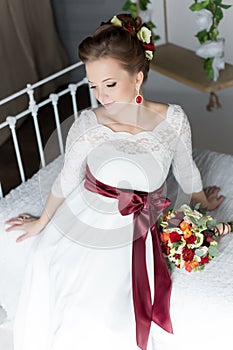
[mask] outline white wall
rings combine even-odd
[[[154,100],[172,103],[178,103],[184,108],[188,115],[190,120],[193,133],[193,143],[195,147],[206,148],[217,151],[229,153],[233,153],[233,87],[222,90],[217,93],[222,104],[222,108],[209,112],[206,111],[209,95],[188,87],[187,86],[152,71],[151,71],[147,82],[144,89],[145,96]],[[106,20],[115,14],[121,12],[125,0],[52,0],[58,30],[70,57],[72,64],[77,58],[77,47],[82,38],[91,33],[99,24],[102,20]],[[189,10],[189,6],[193,3],[193,0],[188,1],[186,0],[151,0],[151,8],[153,9],[152,18],[157,26],[157,33],[161,36],[161,40],[157,44],[165,43],[164,15],[164,1],[166,1],[167,5],[168,37],[169,41],[175,44],[188,48],[195,51],[199,45],[198,41],[195,37],[197,30],[195,22],[195,13]],[[233,7],[224,11],[224,18],[220,25],[220,31],[222,36],[226,38],[225,56],[227,62],[233,64],[233,40],[232,31]],[[233,5],[233,0],[224,0],[224,3]]]
[[[115,1],[109,0],[52,0],[52,4],[56,22],[59,33],[69,55],[71,63],[77,62],[77,48],[82,39],[89,35],[99,26],[102,21],[106,21],[115,14],[118,14],[126,0],[119,0]]]
[[[179,0],[167,0],[167,9],[168,31],[168,37],[169,41],[173,43],[187,48],[191,50],[195,50],[199,47],[199,43],[195,35],[198,30],[195,21],[196,13],[189,10],[189,6],[195,1]],[[224,14],[223,20],[220,23],[219,27],[220,35],[226,39],[226,49],[225,51],[226,61],[233,64],[233,43],[232,28],[233,10],[233,6],[229,10],[223,10]],[[222,2],[231,5],[233,5],[233,0],[225,0]],[[151,0],[156,3],[157,0]]]
[[[233,153],[233,87],[219,91],[217,94],[223,107],[209,112],[205,109],[209,99],[209,94],[198,91],[155,72],[151,71],[149,75],[149,79],[144,88],[145,97],[168,103],[178,103],[184,108],[190,119],[193,135],[193,147],[206,148],[216,151],[228,153]],[[195,21],[195,13],[189,10],[189,7],[194,1],[180,0],[167,0],[168,41],[173,43],[192,50],[196,50],[199,45],[198,41],[195,36],[197,29]],[[233,7],[224,11],[224,17],[220,25],[220,34],[226,39],[225,56],[226,62],[233,64],[233,39],[232,32]],[[151,0],[154,14],[153,18],[157,26],[157,30],[162,39],[157,43],[162,45],[165,41],[163,11],[163,0]],[[233,4],[233,0],[226,0],[222,3]]]

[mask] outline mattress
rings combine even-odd
[[[168,334],[155,325],[158,341],[156,350],[189,350],[210,348],[214,350],[219,350],[224,338],[227,344],[233,343],[232,327],[233,323],[233,261],[233,234],[221,238],[219,244],[220,255],[207,265],[202,272],[190,273],[183,270],[176,269],[172,274],[173,287],[171,301],[171,316],[173,321],[174,335]],[[43,207],[52,184],[63,164],[63,157],[62,155],[44,168],[39,170],[32,178],[11,191],[5,198],[0,201],[0,305],[3,305],[0,309],[0,349],[13,350],[12,335],[12,324],[20,290],[22,276],[30,249],[38,237],[28,239],[19,244],[15,242],[20,232],[5,233],[5,219],[16,216],[20,213],[27,212],[35,215],[39,215]],[[199,150],[195,149],[193,155],[202,175],[204,187],[214,185],[221,186],[221,192],[226,198],[222,205],[210,214],[220,221],[233,221],[233,155],[219,153],[206,150]],[[174,178],[170,173],[168,184],[175,197],[178,186]]]

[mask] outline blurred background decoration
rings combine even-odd
[[[29,82],[31,84],[56,72],[65,67],[69,64],[68,56],[59,37],[55,24],[51,4],[49,0],[0,0],[0,75],[1,79],[0,90],[0,100],[26,87]],[[7,115],[15,115],[25,108],[29,104],[26,97],[21,97],[16,100],[0,106],[0,122],[4,120]],[[64,77],[44,86],[43,89],[38,89],[36,98],[40,99],[47,95],[65,82],[66,77]],[[0,146],[9,136],[7,130],[5,134],[1,133]],[[17,126],[21,125],[20,121]]]
[[[122,10],[129,12],[133,17],[137,17],[139,15],[142,19],[143,21],[152,32],[154,37],[154,41],[160,40],[160,36],[156,33],[156,26],[152,19],[152,13],[153,9],[152,4],[150,0],[127,0],[124,5],[123,4]]]
[[[219,24],[223,19],[224,15],[223,10],[229,9],[232,5],[223,4],[222,0],[209,0],[201,1],[195,0],[195,2],[189,7],[191,11],[196,12],[196,21],[198,28],[198,32],[196,36],[198,40],[201,45],[196,51],[197,55],[203,58],[203,62],[204,68],[207,78],[212,80],[217,81],[219,76],[219,70],[225,68],[224,51],[225,43],[225,39],[220,37]]]

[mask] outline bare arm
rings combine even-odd
[[[10,232],[16,230],[21,230],[25,232],[25,233],[17,238],[16,242],[20,242],[28,238],[36,235],[40,233],[48,223],[54,215],[59,206],[63,203],[64,199],[63,197],[55,197],[51,192],[46,202],[46,204],[42,212],[40,217],[35,217],[28,214],[20,214],[18,217],[10,219],[5,224],[11,225],[5,231]]]

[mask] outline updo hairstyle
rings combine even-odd
[[[102,58],[111,58],[116,59],[121,62],[122,65],[125,70],[132,74],[142,71],[144,75],[144,82],[147,78],[150,64],[148,59],[145,54],[145,48],[142,41],[138,40],[137,34],[141,27],[144,26],[140,17],[133,18],[130,14],[118,14],[117,17],[122,23],[122,27],[110,22],[111,20],[105,23],[103,21],[91,37],[90,35],[82,41],[79,46],[78,53],[80,60],[84,62],[92,62]]]

